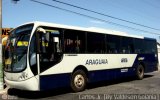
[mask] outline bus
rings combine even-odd
[[[108,80],[124,77],[134,76],[139,80],[143,79],[145,73],[156,71],[158,70],[158,57],[157,50],[156,39],[148,38],[140,36],[125,34],[120,34],[111,31],[109,32],[102,30],[98,30],[90,28],[85,28],[73,26],[57,24],[53,23],[42,22],[34,21],[36,22],[31,22],[21,25],[16,28],[12,30],[8,40],[7,41],[7,45],[5,49],[5,58],[4,79],[6,83],[10,88],[14,88],[22,90],[37,91],[41,91],[63,87],[72,87],[73,91],[77,92],[85,90],[86,86],[91,83]]]

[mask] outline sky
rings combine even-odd
[[[147,26],[158,29],[158,30],[151,29],[136,25],[125,22],[111,18],[82,10],[62,4],[55,2],[52,0],[36,0],[38,1],[63,8],[66,9],[83,14],[100,19],[112,22],[130,27],[131,27],[151,32],[160,34],[160,5],[160,0],[58,0],[60,1],[72,4],[77,6],[95,11],[101,13],[111,16],[129,21]],[[54,23],[69,25],[84,27],[88,28],[89,27],[96,27],[111,30],[126,32],[130,34],[138,35],[147,37],[156,38],[159,42],[160,40],[160,35],[155,35],[150,33],[139,31],[137,31],[123,27],[115,25],[101,21],[74,14],[69,12],[67,12],[51,7],[50,7],[36,3],[30,0],[20,0],[20,1],[16,3],[10,2],[13,0],[2,0],[2,27],[9,27],[14,28],[17,26],[27,22],[36,21],[40,21]]]

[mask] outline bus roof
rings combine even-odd
[[[108,34],[121,36],[130,37],[144,39],[144,37],[143,36],[133,35],[123,32],[113,30],[109,30],[100,28],[92,27],[87,28],[74,26],[66,25],[59,24],[53,23],[43,22],[37,21],[33,21],[35,22],[29,22],[22,25],[28,24],[32,24],[32,23],[37,26],[44,26],[53,27],[60,28],[69,29],[82,31],[91,32],[99,33]]]

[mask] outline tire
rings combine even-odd
[[[78,92],[82,91],[86,88],[87,78],[87,77],[84,71],[82,70],[78,70],[74,72],[71,79],[71,87],[74,92]]]
[[[136,76],[138,80],[142,80],[144,77],[144,68],[141,64],[139,65],[138,66],[136,70]]]

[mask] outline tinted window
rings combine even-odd
[[[156,53],[157,52],[157,48],[156,41],[152,40],[145,40],[141,39],[143,40],[139,39],[135,39],[135,45],[134,43],[135,47],[135,53]]]
[[[156,41],[146,40],[144,40],[143,44],[144,44],[143,48],[144,46],[144,53],[156,53],[157,52]]]
[[[142,53],[143,52],[143,48],[142,47],[143,41],[140,39],[135,39],[134,44],[135,49],[135,53]]]
[[[105,53],[105,35],[97,33],[87,33],[87,49],[88,53]]]
[[[123,53],[134,53],[134,47],[133,38],[126,37],[122,37],[121,40],[121,48],[120,52]]]
[[[79,31],[69,30],[65,30],[64,33],[64,52],[67,53],[84,53],[85,51],[85,32]]]
[[[107,35],[106,38],[107,43],[106,41],[107,49],[107,53],[120,53],[120,39],[121,41],[120,37],[112,35]]]

